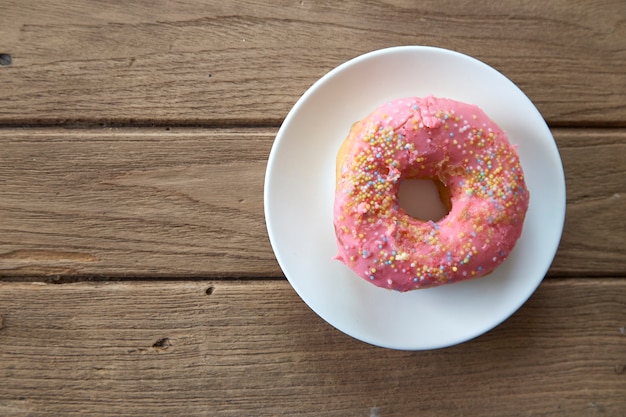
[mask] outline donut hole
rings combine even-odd
[[[400,182],[398,194],[398,204],[408,215],[416,219],[424,221],[432,220],[436,222],[442,219],[450,212],[451,204],[448,191],[445,185],[440,181],[436,179],[427,179],[407,178]]]

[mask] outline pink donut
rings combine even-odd
[[[364,279],[380,287],[401,291],[432,287],[484,276],[492,271],[507,258],[521,234],[529,197],[516,148],[509,143],[505,133],[476,106],[448,99],[429,96],[424,98],[410,97],[388,102],[354,125],[342,145],[337,158],[336,187],[334,207],[334,224],[339,252],[336,257]],[[398,204],[398,192],[401,181],[408,178],[420,178],[441,181],[450,212],[438,222],[419,220],[408,215]]]

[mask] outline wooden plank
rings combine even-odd
[[[95,130],[81,131],[49,130],[1,131],[0,177],[3,181],[0,192],[0,274],[64,276],[75,275],[143,276],[151,274],[163,276],[205,275],[220,276],[280,275],[279,270],[269,244],[263,215],[263,181],[266,162],[275,130],[200,130],[162,130]]]
[[[618,130],[552,129],[559,148],[565,172],[567,192],[567,204],[565,224],[561,243],[549,274],[562,276],[575,275],[577,271],[600,276],[605,272],[621,276],[626,275],[626,207],[623,201],[626,196],[626,131]]]
[[[1,53],[11,54],[13,64],[0,66],[0,84],[3,88],[0,123],[13,125],[34,124],[128,123],[143,124],[279,124],[296,100],[314,81],[342,62],[366,52],[390,46],[412,44],[433,45],[465,52],[497,68],[519,85],[536,104],[549,122],[555,125],[624,124],[626,112],[626,90],[625,3],[621,0],[607,0],[552,2],[507,0],[494,3],[486,0],[472,2],[434,1],[415,3],[406,1],[364,2],[354,0],[336,3],[278,1],[228,1],[184,0],[167,2],[135,1],[132,8],[119,2],[4,0],[0,20]]]
[[[272,129],[230,129],[226,130],[172,129],[19,130],[0,130],[0,276],[13,279],[20,277],[58,279],[95,276],[232,277],[282,276],[269,244],[263,216],[263,181],[267,157],[276,131]],[[626,234],[624,205],[619,203],[626,194],[626,131],[617,129],[597,130],[554,129],[566,170],[568,201],[565,230],[560,248],[550,272],[551,277],[577,274],[622,276],[626,270],[625,242]]]
[[[135,416],[158,415],[213,416],[410,416],[512,416],[549,415],[622,417],[626,412],[626,279],[566,280],[545,281],[526,305],[510,319],[487,334],[464,344],[436,351],[408,352],[379,349],[353,339],[330,327],[305,306],[286,281],[238,282],[85,283],[61,285],[0,282],[0,414],[15,416]]]

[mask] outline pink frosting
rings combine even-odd
[[[386,103],[353,127],[347,140],[349,145],[345,159],[338,162],[338,174],[334,208],[334,221],[339,253],[336,257],[364,279],[380,287],[404,291],[457,282],[486,275],[506,259],[521,234],[529,198],[516,148],[510,144],[505,133],[476,106],[446,99],[429,96],[424,98],[410,97]],[[419,220],[409,216],[398,204],[398,191],[401,180],[408,177],[439,179],[448,189],[452,205],[451,211],[438,222]]]

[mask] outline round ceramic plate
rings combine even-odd
[[[282,124],[270,153],[265,180],[265,216],[271,244],[281,268],[295,290],[308,306],[331,325],[350,336],[377,346],[407,350],[435,349],[467,341],[493,328],[513,314],[535,291],[551,264],[561,237],[565,213],[565,180],[557,147],[544,119],[524,93],[503,75],[484,63],[463,54],[433,47],[408,46],[385,49],[365,54],[339,66],[320,79],[299,99]],[[333,223],[333,206],[335,183],[335,160],[339,147],[352,125],[388,100],[411,96],[424,96],[430,94],[478,105],[507,133],[511,142],[517,145],[530,194],[530,203],[521,238],[507,260],[487,277],[430,289],[401,293],[379,288],[360,278],[342,263],[333,259],[337,252]]]

